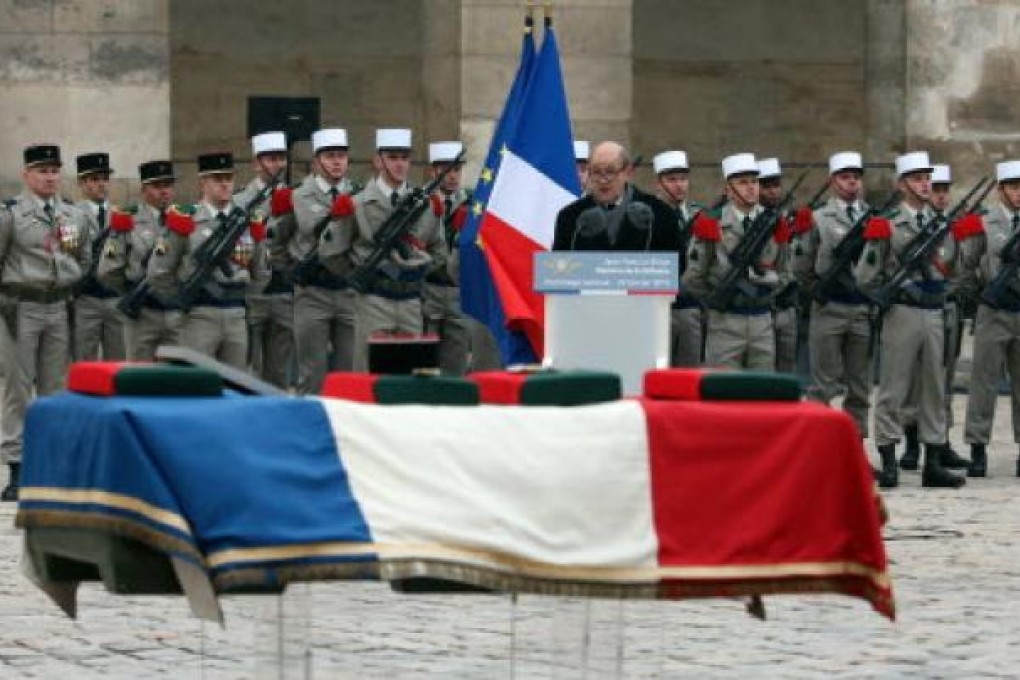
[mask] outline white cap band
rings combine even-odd
[[[781,177],[782,173],[779,161],[777,158],[768,158],[760,160],[757,164],[759,173],[759,179],[768,179]]]
[[[655,174],[660,174],[670,171],[688,171],[689,167],[687,155],[684,151],[667,151],[657,154],[653,159],[653,166]]]
[[[573,145],[575,161],[588,161],[590,154],[590,145],[588,141],[574,141]]]
[[[917,172],[931,172],[933,167],[929,159],[929,153],[922,151],[912,152],[898,156],[895,163],[898,179],[906,175]]]
[[[756,160],[753,154],[749,153],[739,153],[727,157],[722,160],[722,170],[723,176],[727,179],[735,175],[744,174],[758,174],[758,168]]]
[[[931,180],[932,184],[948,184],[952,183],[952,178],[950,166],[945,164],[934,164],[932,171]]]
[[[998,163],[996,166],[996,174],[997,182],[1020,180],[1020,160],[1011,160]]]
[[[252,150],[254,157],[264,153],[277,152],[287,152],[286,138],[284,132],[266,132],[252,137]]]
[[[390,149],[399,150],[410,150],[412,147],[412,134],[410,129],[398,128],[388,128],[376,130],[376,150],[383,150]]]
[[[346,149],[348,145],[347,133],[345,129],[338,128],[320,129],[312,134],[312,140],[313,152],[316,153],[323,149],[336,148]]]
[[[846,170],[854,170],[863,171],[863,161],[860,153],[851,151],[834,153],[829,159],[829,171],[830,175]]]
[[[433,163],[450,162],[454,161],[463,149],[463,144],[458,141],[433,142],[429,146],[429,163]]]

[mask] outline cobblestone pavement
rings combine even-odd
[[[12,526],[13,506],[0,507],[0,646],[0,678],[217,678],[279,677],[269,660],[279,646],[292,657],[284,667],[285,677],[299,677],[309,657],[315,678],[489,678],[632,677],[639,678],[848,677],[915,678],[1016,677],[1020,668],[1020,621],[1015,613],[1020,592],[1020,481],[1013,474],[1017,446],[1011,442],[1007,399],[999,403],[989,480],[972,480],[960,492],[920,489],[918,473],[903,473],[901,488],[885,495],[892,519],[886,529],[899,619],[891,624],[858,600],[835,596],[792,596],[767,598],[768,621],[754,620],[737,601],[591,603],[523,596],[514,606],[507,596],[414,596],[394,594],[381,584],[318,584],[293,587],[285,597],[235,597],[225,600],[226,628],[193,620],[182,598],[113,597],[94,584],[82,587],[79,620],[69,620],[18,572],[22,536]],[[578,632],[586,615],[593,621],[587,654]],[[287,618],[286,639],[281,644],[275,622],[281,609]],[[955,403],[961,424],[965,397],[957,395]],[[617,627],[624,629],[622,653],[615,644]]]

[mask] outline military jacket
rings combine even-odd
[[[833,264],[833,251],[843,240],[856,222],[869,208],[868,204],[860,200],[853,204],[849,204],[833,196],[827,202],[812,213],[813,226],[808,232],[795,235],[791,250],[791,267],[794,275],[805,290],[812,290],[819,277],[828,271]],[[836,291],[836,295],[859,295],[853,280],[851,267],[847,272],[847,282],[849,290]],[[852,218],[847,208],[852,208]]]
[[[963,275],[971,273],[975,287],[984,286],[997,276],[1002,266],[1001,254],[1004,247],[1013,235],[1013,213],[1000,203],[983,215],[984,235],[964,240],[960,246]],[[1016,285],[1020,286],[1020,279]]]
[[[292,265],[304,257],[313,247],[317,239],[315,229],[330,213],[334,198],[327,192],[322,190],[314,174],[308,174],[292,194],[293,214],[275,220],[270,224],[273,235],[275,260],[286,266]],[[356,185],[346,177],[336,186],[340,193],[350,195],[356,192]],[[280,254],[275,253],[277,246],[281,249]]]
[[[97,277],[101,285],[109,289],[123,293],[143,279],[151,253],[163,229],[159,211],[145,202],[127,210],[132,214],[134,226],[130,232],[111,232],[103,249],[97,271]]]
[[[3,284],[23,286],[45,290],[70,287],[76,284],[88,269],[90,260],[90,251],[87,245],[88,227],[84,216],[75,206],[59,197],[53,197],[53,218],[47,217],[42,201],[26,190],[0,211],[0,280]]]
[[[717,240],[702,238],[695,234],[691,241],[687,256],[687,266],[681,279],[688,293],[698,298],[705,298],[710,296],[731,267],[729,255],[738,245],[745,235],[743,217],[730,203],[723,207],[720,220],[721,238]],[[778,290],[790,280],[788,245],[778,243],[773,236],[763,249],[757,263],[748,269],[747,280],[764,295]],[[762,211],[761,206],[756,206],[747,216],[752,222]]]
[[[379,186],[378,180],[372,180],[354,199],[354,215],[333,220],[323,233],[319,251],[322,264],[334,274],[343,276],[367,260],[376,249],[375,238],[376,233],[393,211],[390,196],[385,194]],[[448,261],[448,251],[441,234],[440,218],[430,204],[407,233],[409,245],[407,257],[399,255],[394,248],[380,266],[375,274],[395,281],[414,281],[423,278],[427,270],[445,267]]]
[[[904,249],[920,232],[917,215],[922,215],[921,223],[928,226],[935,215],[927,204],[920,212],[914,212],[902,203],[889,217],[893,226],[890,238],[875,238],[867,240],[854,274],[861,290],[871,292],[875,291],[893,276],[899,268],[900,262],[899,255]],[[950,275],[946,263],[956,260],[957,243],[947,234],[929,262],[912,271],[901,288],[927,292],[944,292],[946,283]]]
[[[195,227],[191,234],[185,235],[166,229],[160,237],[149,261],[147,275],[149,283],[161,298],[171,300],[176,296],[180,284],[185,283],[198,266],[192,255],[216,230],[223,228],[216,214],[205,204],[200,204],[193,216]],[[195,302],[201,305],[203,295],[215,301],[231,301],[242,299],[250,284],[263,287],[268,281],[270,276],[265,242],[254,240],[249,227],[235,243],[233,254],[223,266],[214,268],[204,284],[199,298]]]
[[[274,264],[274,239],[272,233],[266,240],[264,245],[266,261],[271,270],[270,282],[266,284],[258,282],[252,282],[249,287],[249,295],[274,292],[292,292],[292,287],[286,280],[282,270]],[[243,188],[234,194],[233,201],[239,208],[244,209],[267,186],[261,178],[255,177]],[[267,224],[267,231],[271,229],[271,220],[270,209],[272,193],[268,191],[264,198],[253,205],[250,214],[251,221]]]

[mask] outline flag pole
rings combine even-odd
[[[547,0],[543,3],[544,25],[547,29],[552,26],[552,7],[553,3],[552,0]]]

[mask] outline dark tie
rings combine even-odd
[[[54,210],[52,204],[47,201],[44,204],[43,210],[45,214],[48,221],[52,223],[53,222]]]
[[[751,224],[751,219],[749,215],[743,218],[742,225],[743,229],[745,233],[750,230]]]
[[[339,194],[339,189],[335,186],[334,186],[329,189],[329,194],[331,198],[331,200],[335,201]]]
[[[97,211],[97,222],[100,228],[100,229],[105,228],[106,224],[106,207],[104,203],[99,203]]]
[[[391,207],[396,207],[399,197],[398,190],[393,190],[390,196]]]
[[[160,226],[165,226],[165,222],[167,209],[165,208],[159,208],[158,222]]]
[[[453,207],[453,202],[450,196],[446,196],[444,203],[444,215],[448,216],[452,213]]]
[[[917,226],[919,231],[922,231],[924,228],[924,216],[922,213],[918,212],[916,216]]]
[[[848,220],[851,225],[855,224],[854,209],[853,205],[848,204],[846,210]]]
[[[217,215],[217,222],[220,227],[224,226],[227,222],[227,215],[223,212],[219,212]]]
[[[1012,232],[1015,233],[1020,229],[1020,213],[1014,213],[1012,220]]]

